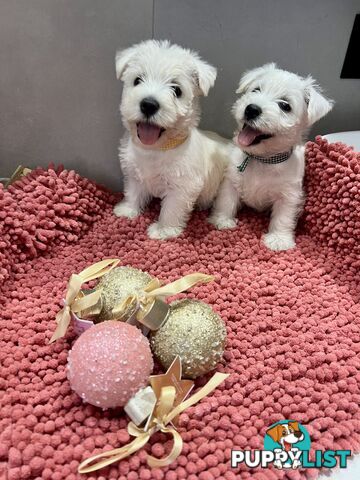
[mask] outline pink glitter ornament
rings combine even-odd
[[[72,389],[86,402],[104,409],[124,406],[135,394],[138,390],[146,385],[153,368],[153,362],[148,340],[137,328],[126,323],[114,321],[105,321],[87,330],[78,338],[68,356],[68,376]]]

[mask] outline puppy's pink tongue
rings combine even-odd
[[[146,145],[152,145],[156,143],[156,142],[159,138],[161,132],[161,128],[155,125],[154,125],[147,123],[141,123],[143,122],[139,123],[137,127],[137,131],[138,137],[143,144]]]
[[[237,139],[238,139],[238,143],[242,146],[249,146],[255,139],[258,135],[261,135],[261,132],[247,125],[239,132]]]

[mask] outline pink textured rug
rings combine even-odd
[[[76,480],[78,462],[96,452],[121,446],[128,442],[127,419],[121,410],[106,413],[83,403],[70,389],[65,370],[67,353],[74,339],[72,335],[50,346],[48,341],[55,327],[54,319],[70,274],[102,258],[119,256],[122,262],[147,271],[161,279],[170,281],[193,270],[217,275],[216,282],[194,288],[189,295],[210,303],[226,322],[228,335],[225,357],[218,370],[231,373],[229,379],[201,403],[182,414],[179,430],[184,440],[183,452],[175,463],[166,468],[150,470],[145,461],[145,449],[160,457],[169,449],[168,439],[161,434],[154,435],[144,450],[113,466],[83,478],[102,480],[186,479],[190,480],[316,478],[318,470],[282,472],[271,468],[254,471],[248,469],[232,470],[229,461],[231,448],[248,449],[262,448],[265,429],[277,420],[291,418],[300,421],[309,431],[314,449],[349,449],[360,452],[360,319],[358,274],[360,263],[360,157],[343,145],[328,145],[319,138],[316,143],[308,143],[307,185],[308,195],[305,212],[299,228],[297,250],[274,254],[260,245],[259,240],[268,220],[263,215],[241,211],[239,228],[234,231],[217,232],[205,221],[205,212],[194,214],[185,233],[178,239],[160,243],[146,238],[146,228],[158,213],[157,205],[137,220],[115,219],[111,213],[115,197],[73,172],[39,169],[7,191],[0,190],[0,269],[1,281],[0,360],[1,364],[0,479]]]

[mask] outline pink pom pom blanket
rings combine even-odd
[[[194,213],[186,230],[179,238],[160,243],[147,237],[146,229],[159,211],[156,205],[139,218],[132,220],[114,218],[112,211],[116,197],[76,173],[54,168],[38,169],[6,190],[0,190],[0,277],[1,292],[0,367],[0,478],[58,480],[93,479],[146,480],[292,479],[317,478],[319,469],[303,469],[285,472],[273,468],[252,470],[242,465],[235,470],[230,467],[230,449],[261,449],[266,429],[276,421],[290,418],[302,423],[310,433],[313,449],[350,449],[357,453],[360,449],[360,309],[359,305],[360,229],[360,156],[342,144],[329,145],[319,138],[307,146],[306,207],[298,229],[296,250],[278,253],[268,251],[259,242],[268,220],[264,215],[245,210],[240,213],[239,227],[235,230],[218,232],[207,223],[205,211]],[[224,359],[217,369],[232,374],[217,390],[181,415],[179,430],[184,441],[184,449],[176,461],[167,468],[150,470],[146,463],[146,452],[160,457],[170,450],[169,438],[156,433],[144,449],[117,464],[86,476],[77,474],[78,463],[94,453],[122,446],[130,440],[126,428],[128,420],[122,410],[105,412],[84,403],[70,389],[65,370],[68,351],[74,339],[71,330],[66,338],[49,346],[48,342],[55,327],[55,317],[70,274],[106,257],[120,257],[123,264],[142,269],[163,280],[171,281],[194,270],[216,275],[216,281],[193,289],[188,295],[210,303],[226,322],[228,337]],[[208,378],[197,380],[197,386],[204,384]]]

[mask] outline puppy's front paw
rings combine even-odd
[[[155,222],[148,227],[148,233],[149,237],[153,239],[164,240],[168,238],[176,237],[182,233],[183,229],[182,227],[168,227],[160,226],[159,222]]]
[[[125,202],[121,202],[117,204],[116,204],[113,210],[115,216],[119,217],[134,218],[139,215],[140,212],[136,209],[130,206]]]
[[[218,229],[220,230],[225,229],[231,229],[236,227],[237,225],[237,220],[233,218],[231,218],[221,215],[213,215],[208,218],[208,222],[212,224]]]
[[[281,251],[291,249],[296,246],[293,234],[287,233],[270,232],[262,236],[262,240],[265,246],[271,250],[276,251]]]
[[[302,465],[300,461],[295,459],[292,464],[292,469],[296,469],[301,467]]]

